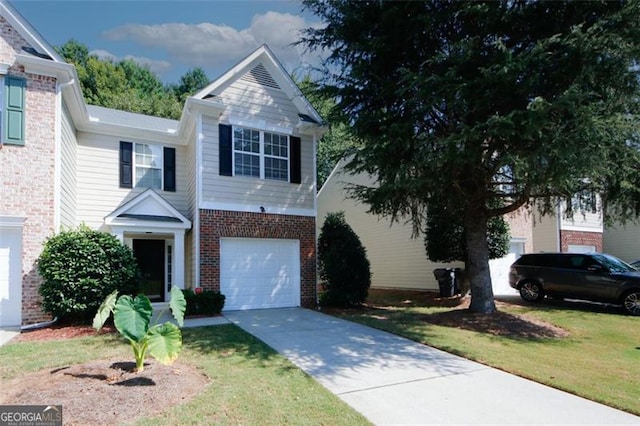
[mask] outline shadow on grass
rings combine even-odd
[[[277,352],[262,342],[262,341],[234,325],[220,325],[183,329],[183,345],[185,349],[191,350],[204,355],[216,354],[223,357],[240,353],[249,358],[265,361],[277,356]]]
[[[511,305],[524,307],[533,310],[537,309],[558,310],[594,313],[599,313],[613,315],[626,316],[626,314],[619,305],[616,305],[578,300],[553,298],[547,297],[538,302],[527,302],[518,296],[496,296],[496,301],[507,303]]]

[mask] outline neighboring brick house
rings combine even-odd
[[[221,290],[227,297],[226,309],[239,309],[314,305],[316,301],[315,254],[316,205],[315,145],[323,130],[322,121],[266,45],[261,47],[203,90],[188,99],[179,121],[85,105],[74,67],[66,63],[10,5],[0,0],[0,75],[2,82],[0,173],[3,182],[0,194],[0,326],[20,325],[50,319],[40,308],[38,289],[40,282],[35,263],[45,240],[60,230],[83,224],[112,233],[134,250],[142,270],[144,291],[156,302],[164,301],[171,286]]]

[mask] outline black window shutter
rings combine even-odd
[[[175,148],[164,147],[163,151],[164,159],[164,190],[174,192],[176,191],[176,176],[175,153]]]
[[[125,142],[121,141],[120,144],[120,188],[132,188],[133,184],[132,179],[132,158],[133,144],[130,142]]]
[[[298,137],[290,137],[290,157],[289,161],[290,169],[290,182],[297,184],[301,183],[301,139]]]
[[[219,124],[219,174],[222,176],[232,176],[232,126],[229,125]]]

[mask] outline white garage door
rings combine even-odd
[[[4,228],[0,225],[0,326],[5,327],[15,327],[21,325],[22,291],[21,263],[22,241],[22,229],[18,227],[8,227]]]
[[[300,248],[298,240],[265,239],[231,238],[222,238],[220,244],[220,281],[221,293],[226,296],[224,310],[230,310],[291,307],[300,306]]]

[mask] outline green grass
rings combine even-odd
[[[636,414],[640,416],[640,318],[621,315],[615,309],[591,308],[560,301],[553,301],[534,306],[507,305],[500,310],[515,315],[524,314],[568,330],[569,336],[560,338],[513,338],[472,331],[459,328],[434,325],[424,321],[424,315],[449,311],[451,307],[419,306],[424,304],[406,300],[406,294],[386,294],[385,300],[374,300],[373,305],[385,307],[381,310],[349,311],[341,317],[382,329],[503,370]]]
[[[180,356],[181,361],[198,367],[211,379],[211,384],[200,394],[186,404],[176,406],[157,417],[141,419],[138,424],[279,424],[307,424],[356,425],[369,423],[362,416],[325,389],[314,380],[260,341],[233,325],[183,329],[183,350]],[[0,388],[2,382],[32,371],[101,359],[120,357],[126,361],[132,360],[133,355],[128,344],[115,334],[94,337],[42,342],[25,342],[6,345],[0,348]]]

